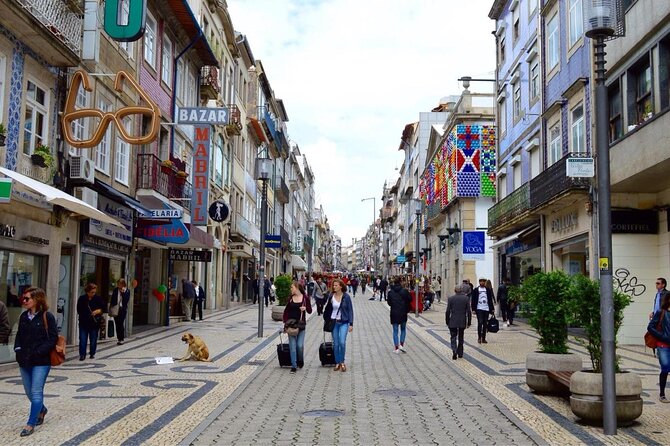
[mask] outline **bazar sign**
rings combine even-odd
[[[179,249],[171,248],[168,252],[169,260],[182,261],[210,262],[212,258],[212,250],[199,250]]]
[[[178,109],[177,120],[179,124],[200,124],[223,125],[229,124],[228,114],[229,112],[227,108],[195,107],[183,107]]]
[[[121,108],[114,112],[106,112],[93,108],[75,109],[76,100],[81,88],[89,92],[93,92],[88,74],[84,70],[79,70],[74,73],[66,100],[62,119],[63,137],[70,146],[77,148],[91,148],[96,146],[101,142],[107,131],[109,124],[113,122],[119,137],[129,144],[138,145],[148,144],[156,140],[160,124],[161,113],[159,107],[128,73],[120,71],[116,74],[114,87],[117,92],[124,93],[124,80],[128,83],[148,106],[128,106]],[[139,136],[134,136],[129,133],[124,122],[126,117],[137,115],[148,118],[147,133]],[[80,120],[88,120],[96,128],[92,135],[89,139],[77,139],[73,132],[73,124]]]

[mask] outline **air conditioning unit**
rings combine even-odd
[[[70,180],[74,183],[85,183],[94,184],[95,168],[92,160],[82,156],[72,156],[70,159]]]
[[[74,196],[88,204],[97,209],[98,203],[98,193],[90,188],[84,187],[74,187]]]

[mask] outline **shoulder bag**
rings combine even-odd
[[[293,337],[298,336],[299,332],[300,332],[301,324],[303,324],[303,329],[305,324],[304,317],[304,311],[301,311],[301,315],[299,320],[291,319],[287,320],[285,327],[285,331],[287,335]],[[304,296],[303,301],[304,303]]]
[[[66,344],[65,337],[61,335],[58,335],[56,344],[50,352],[50,362],[52,366],[57,366],[62,364],[65,360],[65,352]],[[46,312],[43,312],[43,319],[44,325],[48,336],[48,324],[46,316]]]
[[[338,306],[338,310],[335,316],[337,316],[334,318],[330,318],[324,321],[324,326],[323,331],[326,332],[330,332],[332,333],[334,329],[337,317],[338,316],[340,311],[341,306],[341,302],[339,308]],[[331,299],[333,298],[331,295]]]
[[[653,334],[648,331],[644,334],[644,339],[646,347],[653,349],[657,349],[658,340]],[[657,325],[657,331],[660,331],[662,322],[665,314],[665,310],[662,310],[661,316]]]

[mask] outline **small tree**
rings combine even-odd
[[[589,353],[594,372],[601,373],[602,344],[601,335],[601,314],[599,281],[592,280],[582,275],[576,275],[571,278],[569,293],[570,320],[571,324],[584,328],[586,339],[577,337],[576,341],[585,347]],[[615,351],[617,344],[617,334],[623,322],[623,311],[632,301],[629,296],[614,289],[613,296],[614,318],[614,335]],[[615,361],[615,372],[620,372],[620,357],[616,354]]]
[[[542,353],[563,354],[568,353],[567,342],[568,313],[567,304],[568,292],[570,281],[569,277],[562,271],[553,271],[551,272],[539,272],[525,279],[521,289],[523,300],[529,303],[532,308],[532,313],[529,319],[529,323],[540,335],[539,344]]]
[[[274,283],[276,290],[277,301],[280,306],[284,306],[288,303],[288,299],[291,293],[290,288],[292,284],[293,280],[290,275],[284,274],[285,275],[280,275],[275,278]]]

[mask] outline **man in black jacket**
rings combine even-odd
[[[191,321],[191,315],[193,304],[195,297],[195,290],[191,282],[184,278],[182,280],[182,307],[184,315],[187,321]]]
[[[203,319],[203,304],[205,301],[206,295],[204,289],[200,286],[196,280],[192,280],[192,284],[194,289],[195,296],[191,313],[191,318],[194,322],[196,319],[196,307],[199,315],[199,320],[202,321]]]
[[[385,300],[387,299],[387,294],[388,282],[385,277],[380,276],[379,288],[380,292],[380,297],[379,299],[381,302],[382,298]]]
[[[463,355],[464,333],[467,323],[467,317],[470,312],[470,305],[469,298],[467,294],[470,290],[469,286],[464,284],[456,286],[454,290],[455,294],[449,297],[447,301],[447,307],[445,317],[446,324],[449,328],[451,337],[452,359],[456,360],[458,356],[462,359]]]
[[[507,321],[508,297],[508,287],[510,280],[506,277],[499,286],[497,294],[500,306],[501,314],[504,323]]]
[[[406,353],[405,346],[407,315],[409,311],[411,298],[409,291],[401,285],[401,278],[396,278],[388,294],[387,304],[390,306],[390,321],[393,327],[394,353],[398,354],[401,352]],[[400,338],[398,335],[398,329],[400,329]]]
[[[486,278],[479,278],[479,286],[474,288],[471,295],[471,303],[472,311],[476,313],[478,325],[478,343],[483,344],[489,343],[486,341],[487,325],[489,314],[494,315],[493,290],[486,287]]]

